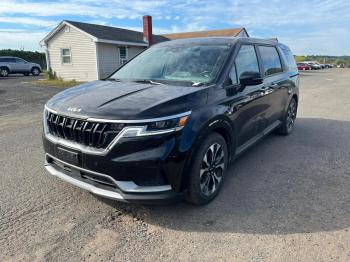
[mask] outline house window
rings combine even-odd
[[[125,47],[119,47],[119,51],[120,63],[122,65],[127,62],[128,59],[127,54],[127,48]]]
[[[61,49],[61,53],[62,61],[63,64],[70,64],[71,62],[71,50],[67,48],[63,49]]]

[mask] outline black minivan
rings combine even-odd
[[[46,157],[45,166],[49,173],[79,187],[101,196],[122,201],[158,201],[180,196],[195,204],[205,204],[215,198],[221,188],[229,163],[259,140],[273,131],[282,135],[292,133],[297,112],[299,76],[294,57],[288,47],[276,41],[247,38],[197,38],[171,41],[152,46],[121,67],[107,79],[86,83],[59,93],[46,103],[43,118],[43,140]]]

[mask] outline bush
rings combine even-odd
[[[57,78],[56,73],[52,71],[52,69],[50,66],[49,70],[44,71],[44,78],[47,80],[56,80]]]

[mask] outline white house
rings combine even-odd
[[[193,32],[159,35],[152,35],[152,20],[151,16],[143,16],[143,32],[136,31],[113,27],[64,20],[39,43],[45,48],[46,56],[47,68],[51,68],[55,75],[66,80],[89,81],[106,78],[121,65],[151,45],[159,42],[182,38],[217,36],[249,36],[244,28]]]

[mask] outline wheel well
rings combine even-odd
[[[219,126],[221,127],[217,127],[210,131],[220,134],[223,137],[226,142],[227,148],[229,152],[229,156],[231,156],[233,149],[232,147],[233,143],[231,136],[226,128]]]
[[[6,70],[10,71],[8,67],[6,66],[1,66],[0,68],[3,69],[8,69]]]
[[[295,93],[292,97],[292,99],[295,99],[298,104],[298,97]]]
[[[224,139],[227,145],[228,152],[229,156],[229,160],[234,153],[234,152],[236,141],[234,141],[234,135],[235,137],[233,127],[231,131],[230,131],[228,127],[223,126],[225,125],[220,125],[212,128],[209,127],[211,126],[207,126],[205,131],[200,136],[194,144],[194,148],[197,148],[199,143],[200,143],[208,136],[214,132],[220,134]],[[192,160],[193,154],[195,154],[196,150],[191,151],[189,157],[186,162],[184,170],[184,172],[188,172],[191,166],[191,162]],[[182,190],[186,188],[187,188],[188,181],[189,177],[184,175],[186,174],[184,173],[182,174],[183,178],[181,184],[181,188]],[[229,133],[233,132],[233,135]]]
[[[31,71],[36,68],[39,69],[40,72],[40,68],[37,66],[33,66],[31,69]]]

